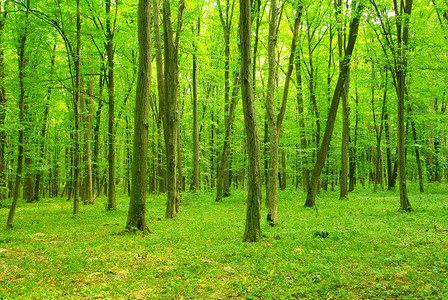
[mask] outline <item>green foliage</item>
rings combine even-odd
[[[410,185],[410,194],[416,213],[397,213],[397,192],[382,191],[375,194],[369,189],[360,189],[350,196],[350,201],[340,201],[336,192],[323,192],[318,198],[319,212],[301,207],[305,194],[289,190],[279,193],[279,226],[272,228],[265,223],[262,228],[264,238],[258,243],[242,243],[241,238],[244,228],[245,192],[237,191],[222,203],[214,203],[214,194],[185,193],[182,199],[182,213],[174,220],[160,219],[164,212],[165,195],[149,196],[147,206],[149,234],[123,232],[128,200],[126,197],[119,197],[116,211],[105,212],[101,204],[108,199],[100,198],[95,206],[83,206],[81,215],[75,219],[70,214],[71,204],[59,199],[46,199],[34,204],[20,204],[14,230],[0,232],[0,257],[2,261],[0,295],[4,299],[54,298],[61,299],[100,298],[115,299],[211,299],[243,298],[252,299],[348,299],[359,298],[372,299],[399,298],[408,299],[425,298],[442,299],[448,297],[447,263],[448,219],[448,203],[445,197],[447,186],[437,184],[428,188],[430,194],[417,194],[417,187]],[[326,238],[314,237],[316,231],[329,233]],[[0,207],[0,219],[6,218],[7,209]]]

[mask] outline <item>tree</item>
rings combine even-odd
[[[177,100],[178,90],[178,72],[177,68],[178,62],[178,49],[182,23],[183,14],[185,7],[185,2],[180,0],[179,5],[178,26],[175,40],[173,37],[173,32],[171,18],[171,12],[169,0],[164,0],[163,6],[164,49],[164,72],[165,111],[165,138],[166,148],[167,170],[166,176],[167,192],[167,204],[165,218],[173,218],[177,215],[179,208],[179,198],[178,191],[179,185],[176,171],[177,167],[177,156],[176,158],[178,143],[178,105]]]
[[[4,4],[2,0],[0,3],[0,127],[4,127],[6,116],[6,110],[7,98],[5,86],[5,81],[6,73],[5,75],[4,44],[4,33],[5,21],[8,14],[8,10],[5,2]],[[5,172],[6,168],[5,154],[6,140],[6,132],[3,128],[0,131],[0,204],[5,197],[6,199],[6,176]]]
[[[388,66],[393,78],[393,82],[397,96],[397,140],[399,181],[400,197],[400,211],[413,211],[409,201],[407,193],[406,174],[405,128],[405,122],[404,118],[405,106],[406,77],[407,73],[407,53],[409,45],[409,25],[413,1],[411,0],[401,0],[399,4],[396,0],[394,3],[394,9],[396,30],[395,41],[393,38],[388,22],[385,11],[381,11],[375,0],[371,0],[377,15],[381,22],[380,23],[383,40],[377,31],[376,32],[385,54],[388,58]],[[389,56],[389,52],[392,53],[392,57]]]
[[[229,0],[226,1],[226,14],[224,15],[221,6],[220,0],[217,1],[220,19],[224,35],[224,51],[225,55],[224,68],[224,97],[225,109],[224,107],[225,115],[225,135],[221,159],[218,171],[218,178],[216,188],[216,201],[221,202],[222,198],[230,195],[229,186],[229,157],[231,149],[230,148],[230,136],[233,123],[234,110],[235,110],[237,99],[235,94],[238,93],[238,81],[239,79],[237,74],[235,74],[235,79],[233,82],[234,88],[231,99],[230,90],[230,37],[232,25],[234,8],[235,3],[233,0],[231,6]]]
[[[25,112],[26,90],[25,85],[26,70],[28,58],[27,49],[27,43],[29,22],[30,10],[31,5],[30,0],[27,0],[26,4],[25,19],[25,25],[20,29],[18,39],[18,60],[19,82],[20,89],[19,108],[19,120],[21,127],[19,131],[19,138],[17,160],[17,167],[13,198],[13,199],[8,216],[6,228],[12,228],[12,224],[14,219],[16,209],[18,203],[22,179],[24,151],[24,138],[25,126],[24,122]]]
[[[193,78],[193,180],[191,188],[192,191],[196,191],[199,190],[199,140],[198,117],[198,73],[199,69],[198,67],[197,46],[194,40],[193,42]],[[200,30],[200,16],[198,16],[197,22],[196,29],[194,33],[195,37],[199,36]],[[199,9],[199,13],[201,13],[203,9]]]
[[[146,224],[145,217],[147,185],[147,176],[146,172],[147,168],[148,128],[148,124],[149,100],[151,92],[151,69],[152,47],[150,27],[151,17],[151,2],[148,0],[139,0],[138,9],[138,30],[139,52],[139,64],[135,106],[134,115],[134,132],[132,170],[132,182],[130,203],[127,220],[126,229],[130,230],[137,229],[143,231],[149,230]]]
[[[246,222],[245,231],[243,241],[252,242],[257,241],[261,234],[260,223],[261,189],[261,162],[260,143],[259,139],[255,108],[253,86],[252,78],[251,27],[250,0],[240,0],[240,40],[241,62],[241,85],[243,105],[245,129],[249,156],[248,194],[247,199]]]
[[[107,78],[108,94],[109,116],[109,125],[108,129],[109,145],[109,154],[108,158],[109,166],[108,198],[108,203],[107,210],[116,210],[115,179],[115,130],[114,126],[115,120],[115,102],[114,91],[115,87],[114,80],[114,44],[113,42],[115,30],[115,26],[111,27],[111,0],[106,0],[106,13],[107,17],[106,22],[106,45],[108,72]],[[117,7],[114,9],[117,11]]]
[[[347,183],[348,185],[349,161],[349,143],[350,135],[349,137],[350,119],[350,108],[348,104],[350,81],[350,69],[349,67],[347,74],[344,85],[344,90],[341,96],[343,117],[342,143],[341,148],[341,165],[340,188],[340,199],[344,199],[347,198],[348,192]],[[338,38],[338,49],[340,61],[339,69],[341,70],[343,66],[342,65],[343,52],[345,48],[343,37],[343,29],[341,19],[340,21],[342,6],[342,0],[335,0],[335,6],[337,26]]]
[[[275,52],[277,29],[278,10],[276,1],[271,1],[271,5],[268,52],[269,58],[269,73],[266,102],[266,107],[269,126],[269,145],[270,149],[269,154],[270,157],[267,181],[267,190],[266,205],[268,209],[267,221],[274,226],[277,222],[278,183],[279,163],[279,142],[282,125],[285,113],[291,76],[293,71],[296,48],[296,44],[301,17],[302,6],[299,2],[296,14],[293,32],[292,42],[290,50],[290,55],[288,63],[288,69],[286,75],[280,112],[276,114],[274,103],[274,99],[276,72]]]
[[[348,72],[352,54],[356,41],[360,20],[364,6],[362,3],[358,3],[354,12],[354,16],[351,22],[348,36],[347,49],[346,47],[344,58],[342,62],[342,69],[340,70],[338,80],[334,92],[327,120],[324,136],[318,153],[317,158],[312,174],[310,185],[305,204],[306,207],[313,207],[315,204],[315,200],[318,188],[320,175],[324,165],[328,151],[332,135],[338,107],[340,98],[344,89],[345,80]]]

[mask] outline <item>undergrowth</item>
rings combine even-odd
[[[0,299],[270,299],[448,299],[448,216],[447,185],[427,186],[428,192],[422,195],[411,187],[409,197],[415,213],[398,212],[398,193],[386,191],[373,193],[371,189],[360,189],[349,195],[349,200],[338,200],[338,192],[322,192],[317,198],[318,214],[315,209],[304,208],[305,193],[292,190],[282,191],[279,195],[279,225],[271,228],[265,221],[266,209],[262,210],[262,239],[256,243],[242,243],[245,220],[245,191],[236,191],[222,203],[215,203],[213,192],[183,193],[180,215],[172,220],[163,219],[165,195],[149,195],[147,202],[147,220],[151,233],[123,233],[127,215],[128,196],[118,196],[117,211],[105,211],[106,197],[97,198],[95,205],[82,206],[80,216],[73,219],[71,212],[72,204],[62,199],[45,199],[33,204],[19,203],[13,230],[0,230]],[[8,208],[0,208],[0,220],[6,220]]]

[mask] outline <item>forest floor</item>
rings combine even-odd
[[[98,198],[95,205],[82,206],[79,218],[72,218],[72,204],[62,199],[45,199],[33,204],[19,203],[13,230],[0,230],[0,299],[265,299],[448,299],[448,185],[430,185],[425,194],[420,194],[411,185],[409,197],[415,213],[398,212],[399,202],[398,192],[381,191],[373,194],[372,189],[361,188],[349,195],[349,200],[338,200],[338,192],[323,192],[317,198],[318,214],[315,209],[303,208],[306,194],[292,190],[282,191],[279,196],[279,225],[271,228],[265,222],[266,208],[262,210],[262,224],[263,238],[258,243],[242,243],[245,221],[245,191],[236,191],[222,203],[215,203],[213,192],[183,193],[180,215],[172,220],[164,219],[165,195],[149,195],[147,203],[147,219],[151,234],[123,233],[127,216],[128,196],[119,195],[117,211],[105,211],[106,197]],[[0,208],[0,219],[6,222],[8,208]],[[326,238],[319,237],[321,232],[329,232]]]

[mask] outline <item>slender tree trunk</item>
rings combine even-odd
[[[276,69],[276,54],[277,32],[278,13],[277,0],[271,0],[270,5],[270,19],[269,26],[268,49],[268,62],[269,68],[266,97],[266,114],[269,131],[268,139],[269,145],[269,167],[267,173],[266,200],[266,206],[268,210],[267,219],[268,223],[272,226],[276,225],[277,223],[278,181],[279,159],[279,143],[277,117],[274,104],[275,88],[275,83],[277,74]]]
[[[81,79],[81,63],[80,58],[81,36],[81,21],[80,4],[80,0],[77,0],[77,15],[76,28],[77,26],[76,35],[76,47],[74,57],[75,70],[76,74],[75,76],[74,93],[74,135],[74,149],[73,154],[74,158],[73,175],[73,215],[78,217],[79,213],[79,204],[80,182],[80,173],[81,169],[80,162],[81,145],[80,128],[80,113]]]
[[[239,83],[240,85],[239,74],[235,72],[234,77],[234,88],[233,88],[231,104],[229,110],[228,121],[226,124],[224,142],[218,173],[216,201],[221,203],[223,195],[223,186],[224,176],[222,175],[227,167],[230,153],[230,137],[232,130],[234,119],[234,114],[238,99]]]
[[[350,29],[348,37],[348,41],[342,65],[344,67],[340,70],[339,77],[335,89],[330,108],[327,120],[327,124],[321,146],[320,146],[315,166],[312,173],[311,182],[306,201],[305,206],[312,207],[315,205],[315,200],[319,184],[319,180],[322,169],[323,168],[328,151],[332,135],[339,102],[343,89],[348,71],[351,58],[355,44],[361,16],[361,13],[364,7],[362,3],[358,3],[355,13],[355,15],[350,25]]]
[[[340,185],[340,194],[339,198],[343,199],[347,198],[348,194],[348,187],[349,157],[349,144],[350,136],[349,138],[350,122],[350,108],[348,102],[350,82],[350,67],[347,72],[346,78],[344,86],[344,90],[341,97],[342,106],[343,122],[342,138],[341,153],[341,162]],[[335,11],[337,26],[339,61],[340,62],[339,67],[340,71],[342,68],[342,61],[345,49],[343,31],[342,21],[340,20],[341,16],[342,6],[342,0],[335,0]]]
[[[41,132],[41,137],[42,141],[40,141],[38,146],[39,148],[40,161],[43,163],[45,159],[45,153],[44,144],[46,134],[47,126],[47,122],[49,111],[49,103],[51,96],[51,88],[52,87],[48,88],[47,97],[47,102],[45,107],[43,120]],[[38,201],[40,197],[41,184],[43,172],[39,170],[36,175],[36,176],[33,199],[34,201]],[[54,58],[52,61],[52,65],[54,65]]]
[[[166,141],[167,135],[167,127],[165,101],[165,90],[164,75],[163,64],[162,47],[160,30],[159,21],[159,4],[157,0],[153,0],[153,12],[154,32],[154,36],[156,51],[155,55],[156,59],[157,79],[158,96],[159,110],[157,121],[158,129],[158,146],[159,150],[158,159],[158,166],[157,171],[159,179],[158,184],[160,192],[164,193],[166,190],[166,169],[164,168],[163,153],[162,155],[163,146],[161,138],[162,121],[164,123],[163,128],[164,132],[165,144],[168,142]]]
[[[193,47],[194,51],[193,56],[193,180],[191,188],[192,191],[196,191],[199,190],[199,141],[198,118],[198,68],[197,47],[195,41],[193,41]],[[200,30],[200,17],[198,17],[195,33],[195,37],[199,36]]]
[[[300,143],[301,159],[302,181],[302,187],[304,191],[308,191],[309,185],[309,177],[308,160],[308,156],[304,153],[307,149],[307,143],[305,131],[305,125],[304,106],[303,102],[302,79],[301,60],[300,55],[300,51],[296,51],[296,58],[295,62],[296,74],[297,94],[296,96],[298,109],[299,119],[299,127]]]
[[[217,1],[220,19],[224,35],[224,46],[225,58],[224,65],[225,63],[224,76],[225,80],[224,93],[225,129],[225,136],[222,154],[220,162],[218,162],[218,175],[216,187],[217,192],[216,199],[218,202],[222,201],[222,197],[230,196],[230,185],[229,158],[231,150],[229,140],[233,123],[233,118],[231,110],[236,108],[233,106],[236,105],[235,99],[232,93],[232,99],[230,99],[230,32],[232,25],[232,19],[235,1],[234,0],[230,6],[229,0],[226,0],[226,13],[225,18],[222,11],[220,1]],[[238,91],[236,80],[238,75],[235,75],[234,86],[233,92]]]
[[[356,158],[357,139],[358,133],[358,123],[359,119],[358,112],[358,103],[359,101],[357,88],[356,86],[355,105],[356,108],[355,113],[355,117],[354,136],[354,140],[353,145],[349,150],[350,157],[349,160],[349,192],[353,191],[355,187],[356,181],[356,165],[357,167]]]
[[[151,78],[151,68],[152,48],[150,27],[151,17],[151,2],[146,0],[139,0],[138,9],[138,30],[139,52],[139,65],[136,94],[136,102],[134,112],[134,132],[131,193],[130,203],[126,227],[127,230],[134,230],[149,231],[145,220],[147,173],[146,174],[147,166],[148,130],[148,118]]]
[[[27,0],[26,13],[26,20],[24,28],[21,31],[19,35],[19,47],[18,51],[19,55],[18,65],[19,75],[20,94],[19,103],[19,122],[24,125],[25,101],[26,96],[25,93],[25,80],[26,74],[27,52],[26,54],[27,36],[29,23],[30,1],[31,0]],[[12,225],[14,218],[19,198],[23,167],[24,143],[24,132],[25,130],[22,126],[19,131],[19,135],[17,168],[16,175],[13,198],[13,201],[10,208],[6,225],[6,228],[12,228]]]
[[[84,199],[84,203],[89,204],[94,204],[94,196],[92,167],[91,144],[91,127],[93,116],[93,108],[92,104],[93,90],[93,82],[91,79],[88,84],[88,97],[83,99],[84,105],[83,111],[84,117],[84,138],[85,142],[84,149],[85,157],[84,155],[85,170],[83,187]]]
[[[398,150],[399,177],[400,197],[400,210],[405,211],[413,211],[408,198],[406,179],[406,164],[405,141],[405,128],[404,123],[405,101],[405,97],[407,65],[407,60],[406,53],[409,42],[409,20],[412,9],[412,0],[405,0],[404,11],[405,16],[397,17],[397,25],[398,65],[398,69],[396,75],[396,87],[398,102],[397,114]],[[405,18],[403,25],[403,32],[401,32],[401,17]]]
[[[6,5],[1,6],[4,3],[0,3],[0,126],[2,129],[5,122],[6,114],[6,109],[7,99],[5,87],[5,81],[6,73],[5,75],[4,56],[4,42],[3,38],[4,34],[4,23],[8,13]],[[0,204],[2,204],[3,199],[7,198],[6,187],[7,187],[6,180],[7,182],[6,173],[5,149],[6,145],[6,134],[5,130],[0,130]]]
[[[269,58],[269,72],[266,102],[267,117],[269,124],[269,134],[270,160],[267,180],[266,205],[268,209],[267,221],[272,225],[277,224],[277,209],[279,181],[279,142],[283,119],[285,114],[291,76],[293,71],[296,48],[296,43],[299,27],[301,20],[301,14],[302,6],[299,4],[296,14],[289,60],[288,69],[285,80],[281,107],[278,116],[276,113],[274,103],[275,84],[276,74],[276,60],[275,56],[278,10],[276,0],[273,0],[271,6],[268,52]],[[282,182],[283,186],[286,182],[286,175]],[[285,162],[285,158],[283,155],[283,165]]]
[[[241,67],[242,95],[245,126],[249,156],[249,177],[245,231],[243,240],[249,242],[253,242],[257,241],[261,234],[260,223],[261,189],[261,163],[260,142],[258,132],[254,99],[254,95],[252,78],[251,27],[250,4],[250,0],[240,0],[240,35]]]
[[[100,182],[99,160],[100,138],[100,132],[101,118],[103,103],[103,101],[99,100],[98,102],[98,106],[95,117],[95,126],[93,130],[94,140],[93,158],[92,173],[92,184],[94,191],[94,198],[99,197],[101,193]],[[99,85],[99,91],[100,89],[99,97],[101,100],[102,94],[104,82],[104,77],[100,74]]]
[[[115,179],[115,110],[114,87],[114,45],[113,41],[114,37],[114,31],[111,27],[111,19],[110,15],[111,7],[111,0],[106,0],[106,12],[107,16],[106,23],[106,48],[108,67],[107,86],[108,84],[108,97],[109,117],[108,136],[109,150],[108,159],[109,173],[108,196],[108,203],[107,210],[116,210]]]

